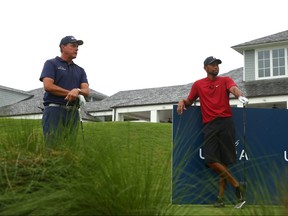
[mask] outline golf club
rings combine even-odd
[[[78,110],[80,122],[82,134],[82,137],[84,145],[85,145],[84,129],[83,125],[83,121],[81,112],[81,108],[79,106]]]
[[[240,192],[241,190],[243,200],[237,204],[236,204],[234,208],[238,209],[242,209],[243,205],[246,203],[246,199],[245,197],[247,185],[246,176],[246,160],[247,156],[246,151],[246,105],[247,104],[243,103],[243,147],[244,155],[243,170],[243,179],[240,183],[239,181]]]
[[[243,163],[243,182],[241,182],[243,190],[243,195],[245,198],[245,194],[247,186],[247,180],[246,165],[247,155],[246,151],[247,147],[246,132],[246,104],[243,104],[243,145],[244,155],[245,157]]]
[[[81,107],[85,107],[84,106],[86,103],[84,96],[80,95],[78,95],[79,105],[78,111],[80,123],[81,127],[82,137],[84,145],[85,145],[84,129],[83,124],[83,120],[81,111]]]

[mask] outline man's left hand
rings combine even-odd
[[[238,99],[243,105],[244,106],[246,106],[249,102],[249,101],[246,97],[242,96],[239,96]]]

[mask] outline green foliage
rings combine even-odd
[[[171,136],[171,125],[126,123],[85,123],[85,146],[79,131],[77,146],[67,146],[67,143],[56,149],[51,151],[44,148],[40,121],[16,120],[1,119],[1,124],[5,126],[5,130],[1,132],[0,144],[1,148],[1,169],[0,188],[2,195],[0,199],[0,209],[2,214],[13,215],[123,215],[154,215],[163,214],[169,204],[170,182],[170,168],[171,160],[170,156]],[[163,132],[163,136],[158,135]]]
[[[249,206],[245,209],[239,211],[229,207],[224,209],[215,209],[209,205],[188,205],[183,206],[171,205],[171,166],[172,124],[149,123],[109,122],[84,123],[85,144],[83,141],[80,127],[77,139],[77,144],[73,146],[61,143],[57,149],[47,150],[44,145],[41,124],[40,120],[24,120],[0,119],[1,128],[0,137],[0,215],[7,215],[263,215],[267,213],[274,215],[280,215],[284,213],[284,209],[280,207],[261,207]]]

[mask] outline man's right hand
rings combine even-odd
[[[75,89],[70,90],[64,99],[65,100],[71,102],[76,100],[79,94],[79,92],[77,88],[73,88]]]
[[[185,105],[184,100],[180,100],[178,103],[177,111],[178,115],[182,115],[184,109],[185,111],[186,109]]]

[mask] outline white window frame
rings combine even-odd
[[[258,80],[270,79],[279,78],[283,78],[288,77],[288,47],[278,46],[280,47],[268,47],[261,49],[255,49],[255,79]],[[284,49],[285,61],[285,75],[283,75],[273,76],[273,65],[272,50],[274,50],[275,49]],[[266,51],[269,50],[270,54],[270,76],[268,77],[259,77],[258,66],[258,52],[261,51]]]

